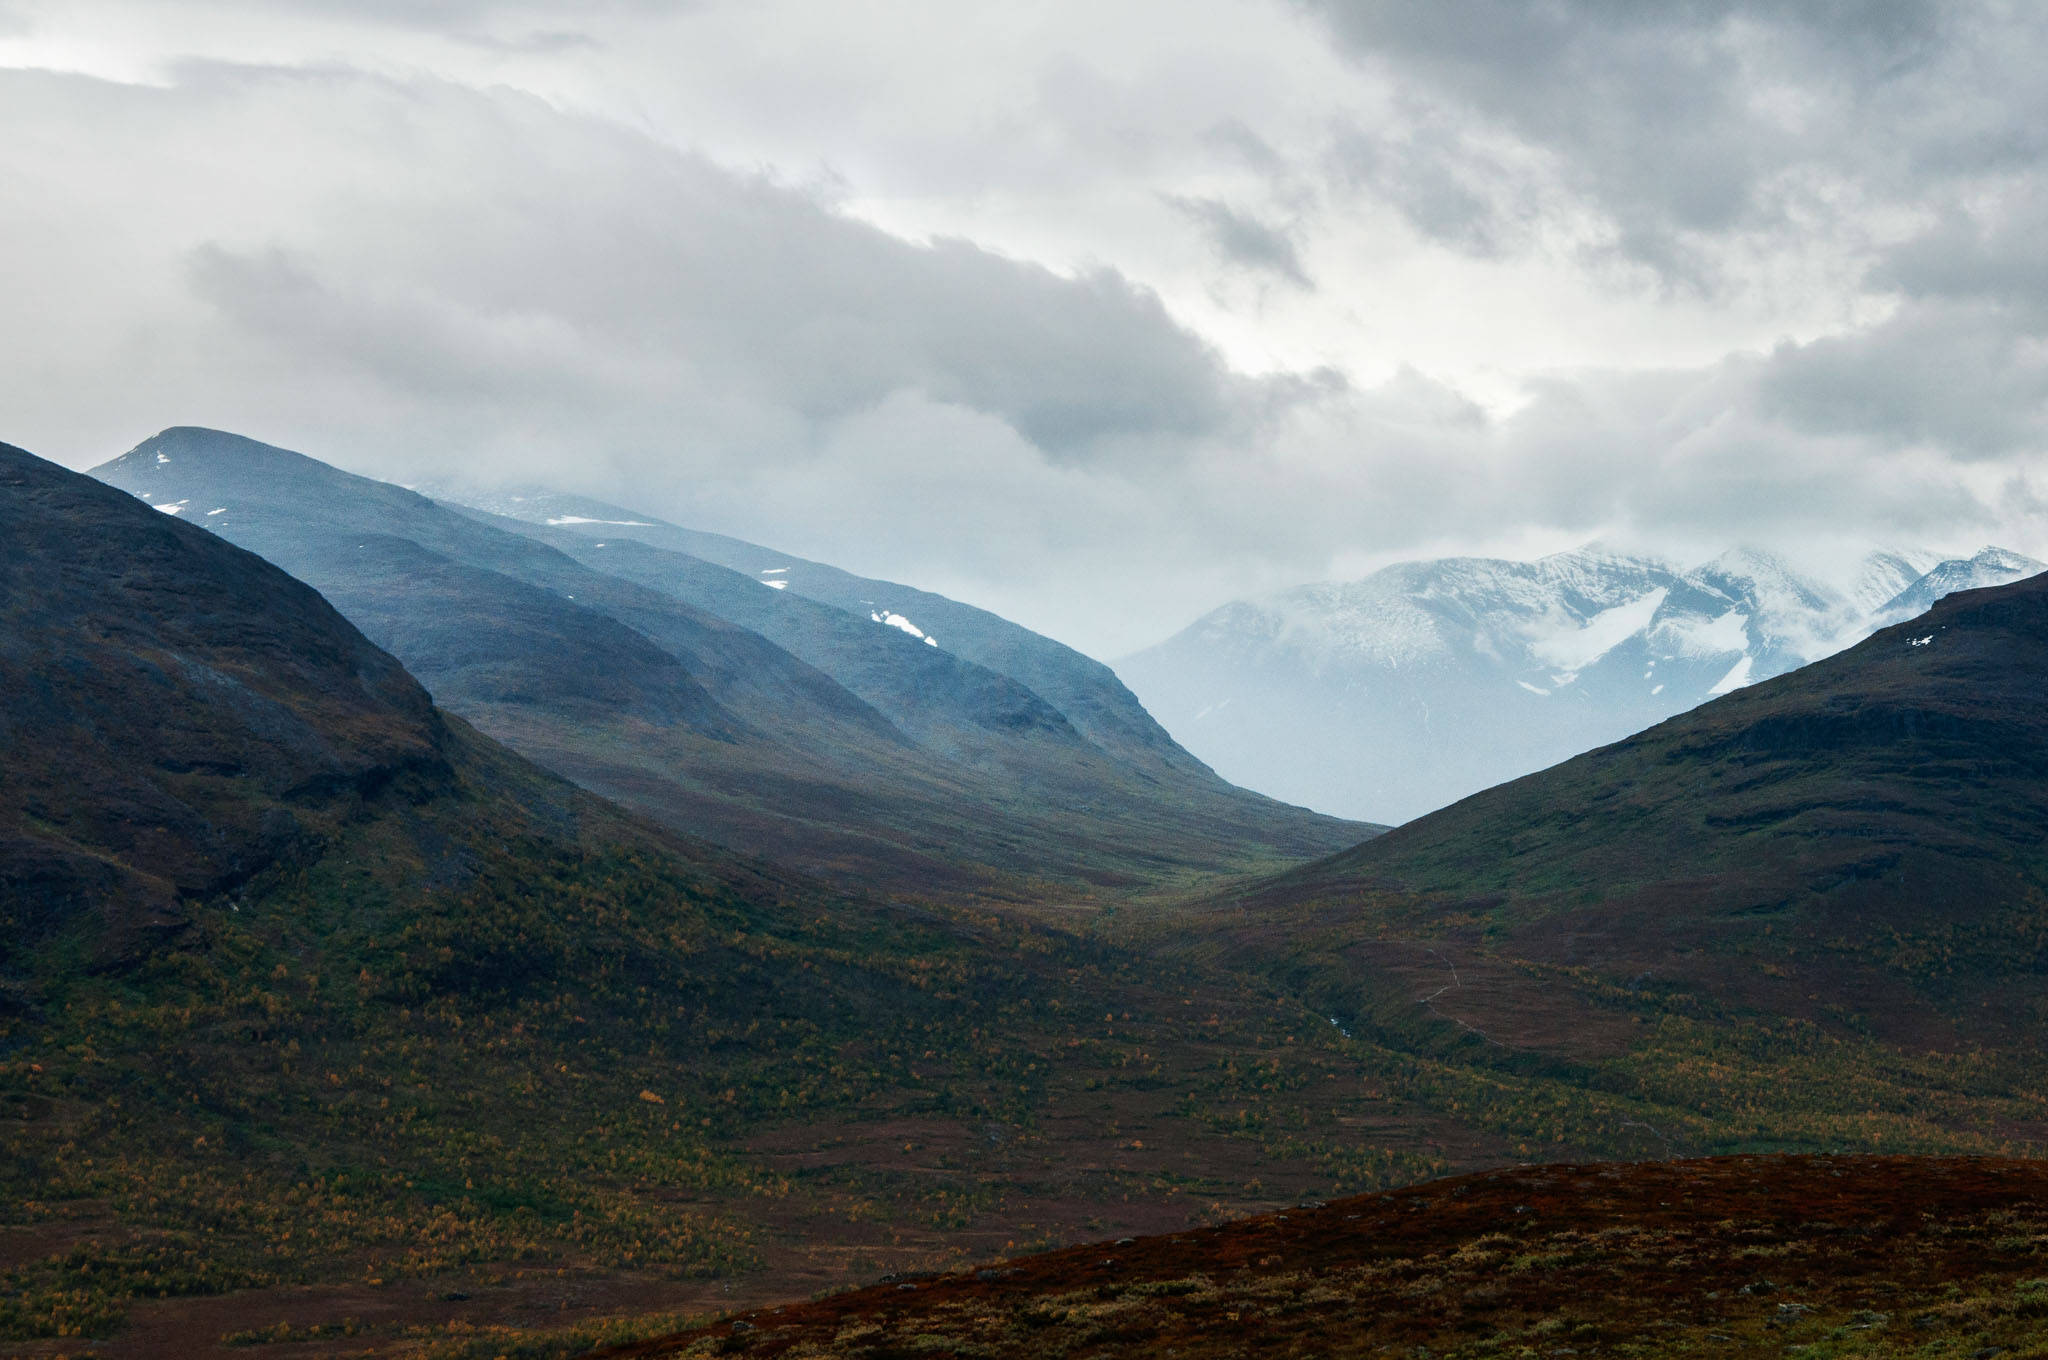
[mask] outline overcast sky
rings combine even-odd
[[[0,0],[0,438],[84,468],[171,424],[215,424],[393,480],[541,481],[976,601],[1106,658],[1152,643],[1225,598],[1457,550],[1529,556],[1599,536],[1689,553],[1869,540],[1970,549],[1989,541],[2048,556],[2048,5],[1931,0],[1039,0],[998,5],[873,0]]]

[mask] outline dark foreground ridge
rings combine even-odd
[[[1212,1229],[1077,1247],[942,1276],[898,1279],[809,1303],[758,1309],[697,1329],[600,1352],[609,1359],[718,1354],[867,1357],[1366,1356],[1776,1355],[1821,1342],[1811,1355],[2048,1355],[2048,1163],[1994,1158],[1743,1156],[1677,1162],[1518,1167],[1298,1208]]]

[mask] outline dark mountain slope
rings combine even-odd
[[[930,1251],[942,1230],[1001,1204],[999,1186],[1054,1203],[1033,1230],[1103,1213],[1181,1217],[1165,1168],[1228,1194],[1254,1144],[1191,1120],[1172,1150],[1111,1152],[1119,1121],[1153,1117],[1208,1081],[1217,1055],[1243,1055],[1280,1022],[1268,997],[1025,924],[856,900],[647,826],[536,768],[432,707],[421,687],[312,591],[254,555],[99,483],[0,448],[0,658],[0,903],[8,914],[0,986],[0,1341],[107,1333],[136,1299],[185,1299],[313,1282],[370,1289],[439,1275],[470,1287],[477,1263],[632,1273],[639,1280],[748,1271],[776,1241],[790,1277],[842,1278],[790,1244],[878,1237],[874,1249]],[[1120,1032],[1159,1033],[1199,997],[1212,1027],[1136,1064],[1102,1046]],[[963,1163],[899,1167],[904,1129],[966,1141]],[[1055,1096],[1081,1117],[1010,1148]],[[1381,1177],[1427,1157],[1387,1151],[1358,1172]],[[800,1177],[781,1161],[793,1137],[810,1164]],[[154,1353],[193,1354],[190,1335]],[[1090,1175],[1066,1167],[1078,1146]]]
[[[1232,899],[1249,911],[1319,919],[1323,946],[1367,935],[1450,933],[1501,957],[1584,970],[1610,982],[1677,986],[1781,1013],[1842,1016],[1902,1037],[1964,1030],[2017,1040],[2038,1030],[2048,952],[2048,594],[2048,577],[1949,596],[1921,618],[1880,632],[1847,652],[1728,696],[1627,740],[1481,794]]]
[[[419,797],[446,791],[452,779],[443,725],[422,688],[310,589],[250,555],[139,508],[132,499],[0,444],[0,759],[7,795],[0,803],[0,947],[9,953],[76,917],[103,914],[117,949],[133,945],[137,926],[174,927],[181,898],[231,889],[319,839],[393,785]]]
[[[559,533],[552,543],[300,456],[219,432],[174,428],[97,470],[97,476],[253,549],[308,581],[417,673],[441,703],[554,770],[677,828],[814,872],[903,892],[1036,899],[1054,882],[1069,894],[1151,887],[1206,872],[1244,872],[1328,851],[1359,830],[1154,761],[1135,766],[1086,739],[1059,710],[1012,678],[894,629],[679,553]]]

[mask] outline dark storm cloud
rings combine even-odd
[[[1915,147],[1934,154],[1911,173],[1943,175],[1954,158],[1984,153],[1974,129],[1942,126],[1929,108],[1942,83],[1969,76],[1944,64],[1969,37],[1981,37],[2002,10],[1924,0],[1779,5],[1756,0],[1677,0],[1649,5],[1626,0],[1455,0],[1426,4],[1355,0],[1300,0],[1359,58],[1389,73],[1407,99],[1410,119],[1358,134],[1386,141],[1378,157],[1398,167],[1387,182],[1418,228],[1461,248],[1489,248],[1495,236],[1481,227],[1494,213],[1472,186],[1497,179],[1464,150],[1467,130],[1506,133],[1550,159],[1561,186],[1606,214],[1618,251],[1679,281],[1707,282],[1716,238],[1747,231],[1812,228],[1810,196],[1825,192],[1813,179],[1886,179],[1885,192],[1898,193]],[[2008,53],[1987,74],[2016,88],[2032,79],[2030,65]],[[1409,121],[1449,125],[1419,139]],[[1416,173],[1417,159],[1442,167],[1433,175]]]
[[[1295,243],[1286,229],[1271,225],[1218,199],[1165,195],[1165,200],[1178,212],[1201,228],[1215,253],[1229,266],[1270,274],[1309,292],[1316,287],[1303,268]]]

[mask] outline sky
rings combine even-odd
[[[1863,542],[2048,550],[2048,8],[2017,0],[1015,0],[1001,5],[899,0],[0,0],[0,439],[83,469],[177,423],[224,427],[391,481],[554,486],[976,602],[1106,659],[1150,645],[1224,600],[1451,552],[1526,557],[1599,539],[1686,560],[1744,543],[1826,561]]]

